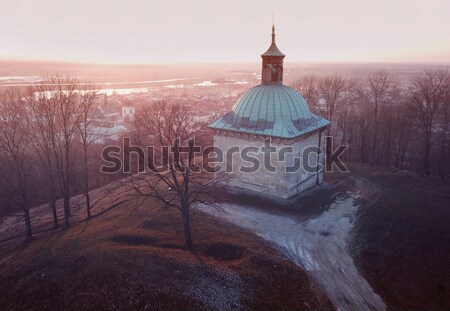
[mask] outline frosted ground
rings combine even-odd
[[[302,267],[319,283],[335,306],[340,310],[385,310],[386,307],[379,295],[375,293],[367,281],[362,277],[348,251],[351,232],[354,226],[354,222],[359,205],[357,201],[358,195],[351,192],[343,194],[336,193],[328,209],[316,217],[302,221],[287,215],[276,215],[235,204],[225,203],[215,206],[202,205],[198,207],[203,211],[248,229],[264,239],[272,243],[287,255],[293,262]],[[357,180],[361,184],[368,181]]]

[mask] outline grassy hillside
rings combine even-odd
[[[94,218],[86,222],[81,196],[74,198],[73,226],[68,230],[50,229],[51,219],[45,206],[33,211],[35,239],[27,244],[22,244],[23,226],[18,227],[9,219],[0,224],[0,278],[0,309],[122,310],[131,309],[166,310],[186,309],[191,310],[263,310],[332,309],[330,302],[304,271],[288,261],[272,246],[247,231],[193,210],[193,236],[198,249],[194,255],[184,248],[181,223],[175,211],[163,208],[156,202],[148,201],[143,204],[123,202],[123,197],[115,184],[92,192]],[[364,165],[351,165],[349,174],[328,174],[326,187],[301,197],[282,202],[241,193],[228,196],[227,200],[279,215],[287,215],[300,221],[313,218],[328,209],[336,194],[350,191],[358,194],[360,203],[350,243],[352,256],[361,274],[391,310],[419,309],[450,310],[450,184],[404,172],[393,172],[389,169]]]
[[[450,310],[450,184],[433,178],[424,178],[413,173],[393,172],[389,169],[362,165],[354,165],[349,167],[352,175],[367,178],[376,188],[362,195],[362,205],[358,212],[356,226],[354,232],[352,252],[360,271],[385,302],[390,309],[413,310]]]
[[[113,204],[110,195],[100,199],[101,191],[97,191],[94,199],[97,216],[89,221],[82,221],[84,211],[75,209],[74,224],[70,229],[45,230],[45,221],[34,229],[43,231],[30,243],[22,244],[20,239],[13,239],[0,243],[0,310],[40,310],[44,309],[85,310],[129,310],[133,309],[152,310],[221,310],[250,309],[255,310],[332,309],[329,301],[303,271],[285,259],[269,245],[245,231],[193,210],[193,236],[198,250],[194,255],[184,248],[181,222],[175,211],[163,208],[157,203],[148,201],[139,206],[133,203]]]

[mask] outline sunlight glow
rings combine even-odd
[[[258,55],[264,51],[270,42],[270,31],[272,20],[272,6],[274,6],[278,45],[292,62],[450,62],[450,0],[382,0],[372,1],[350,0],[287,0],[274,3],[270,0],[242,0],[219,1],[196,0],[188,1],[164,0],[134,0],[130,1],[108,0],[33,0],[2,0],[0,4],[0,58],[37,59],[105,63],[233,62],[259,61]]]

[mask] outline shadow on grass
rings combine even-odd
[[[141,228],[149,230],[158,230],[169,229],[167,228],[173,229],[175,224],[174,223],[160,220],[153,219],[143,223],[141,226]]]
[[[79,224],[85,223],[85,226],[90,221],[108,212],[125,203],[130,202],[130,200],[121,200],[102,210],[97,213],[93,214],[89,219],[85,218],[83,219],[75,220],[72,218],[81,214],[74,214],[71,216],[72,220],[69,227],[65,227],[64,224],[60,226],[56,227],[53,226],[51,227],[38,230],[33,230],[33,238],[28,240],[26,239],[22,242],[22,246],[26,246],[32,242],[36,237],[38,235],[43,234],[41,233],[64,231],[69,228]],[[14,235],[4,239],[0,240],[0,244],[6,242],[17,239],[24,238],[27,236],[23,233],[22,234]]]
[[[228,243],[216,243],[206,247],[204,254],[217,260],[226,261],[231,260],[235,260],[239,259],[246,253],[245,249],[239,246]]]
[[[118,234],[110,238],[111,241],[118,243],[134,246],[144,246],[142,245],[149,246],[158,247],[166,249],[177,249],[186,250],[185,246],[169,243],[161,243],[159,239],[152,237],[136,235]]]

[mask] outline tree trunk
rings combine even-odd
[[[54,226],[55,228],[59,227],[57,214],[56,205],[56,201],[53,199],[52,198],[50,204],[52,211]]]
[[[327,129],[326,127],[326,138],[325,142],[326,154],[326,160],[327,170],[329,170],[332,168],[327,166],[329,165],[327,164],[331,163],[331,157],[333,152],[332,147],[333,147],[332,144],[331,129],[331,125],[328,125]]]
[[[372,147],[370,158],[370,162],[369,160],[370,166],[374,166],[375,165],[376,157],[376,152],[378,147],[377,146],[378,140],[377,133],[375,133],[373,137],[373,139],[372,144],[373,142],[371,149]],[[377,129],[374,130],[377,131]]]
[[[425,142],[424,155],[422,172],[422,176],[429,175],[430,175],[429,165],[430,159],[431,139],[430,137],[431,129],[429,131],[428,128],[425,134]]]
[[[64,194],[64,215],[65,227],[69,227],[70,225],[70,221],[69,217],[71,216],[70,213],[70,198],[69,194]]]
[[[65,153],[65,170],[64,175],[65,173],[64,188],[64,207],[65,215],[67,215],[66,226],[70,225],[69,224],[69,220],[68,217],[73,216],[71,215],[70,204],[70,194],[69,194],[71,174],[70,165],[69,153],[70,149],[69,146],[66,146]]]
[[[23,208],[24,212],[24,216],[26,229],[26,240],[28,240],[32,239],[32,233],[31,222],[29,210],[27,207],[25,207]]]
[[[88,191],[86,190],[85,194],[86,198],[86,207],[87,217],[89,220],[91,216],[90,207],[90,199]]]
[[[84,153],[84,170],[85,168],[84,177],[84,189],[86,201],[86,208],[87,216],[88,220],[91,216],[90,207],[89,186],[88,165],[87,152],[87,150],[85,150]]]
[[[186,246],[188,250],[192,250],[193,248],[193,243],[191,235],[190,222],[190,215],[189,206],[185,206],[183,207],[182,208],[182,216],[183,228]]]
[[[360,151],[361,163],[365,163],[365,155],[366,141],[365,134],[363,134],[363,136],[361,140]]]

